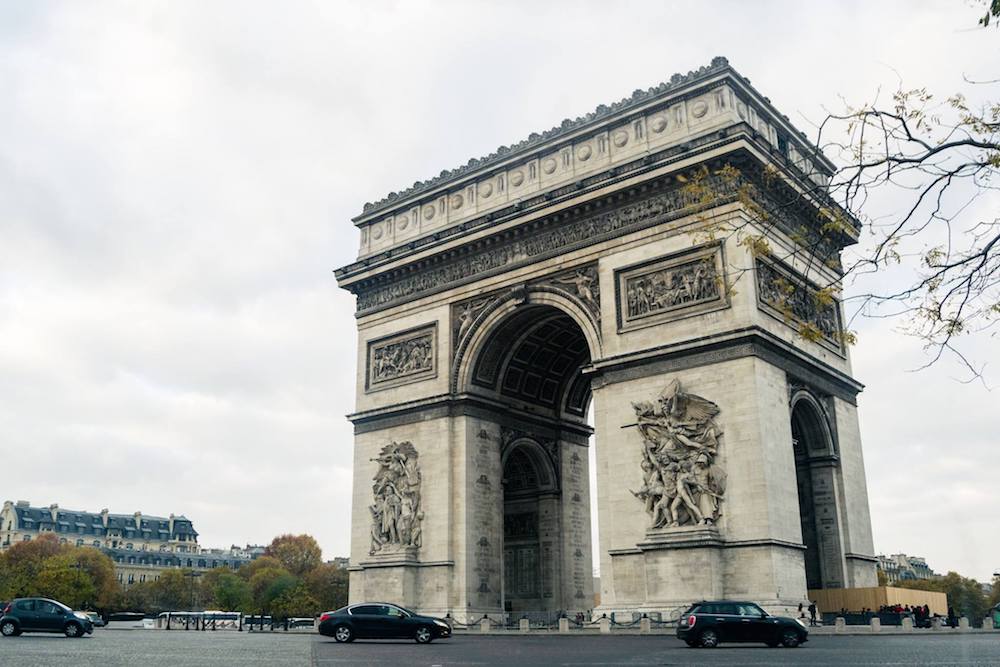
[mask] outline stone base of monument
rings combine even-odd
[[[648,551],[660,549],[683,549],[699,547],[721,547],[724,543],[717,528],[711,525],[693,525],[667,528],[651,529],[647,531],[645,540],[636,545],[641,551]]]
[[[418,548],[410,546],[403,547],[388,547],[369,555],[365,562],[361,565],[412,565],[418,563],[417,556]]]

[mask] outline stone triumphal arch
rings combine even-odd
[[[856,224],[822,195],[833,166],[722,58],[712,64],[562,125],[364,207],[355,221],[362,237],[358,261],[337,270],[340,285],[357,295],[359,381],[356,412],[350,598],[392,600],[431,613],[468,617],[501,611],[586,611],[593,607],[588,446],[596,446],[601,587],[599,610],[668,611],[695,599],[726,596],[755,599],[775,609],[798,604],[811,588],[875,586],[875,568],[856,406],[858,392],[841,332],[839,251],[856,239]]]

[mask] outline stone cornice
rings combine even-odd
[[[500,164],[522,159],[528,154],[539,151],[572,136],[619,118],[625,118],[650,105],[679,97],[683,93],[721,75],[738,82],[760,107],[782,125],[782,129],[800,145],[806,154],[815,154],[827,171],[832,173],[834,166],[806,139],[806,135],[794,127],[789,119],[771,106],[770,101],[750,85],[750,81],[734,70],[725,57],[715,57],[710,64],[685,74],[675,73],[670,80],[644,90],[638,89],[630,96],[608,105],[599,105],[594,111],[574,119],[564,119],[559,125],[540,133],[532,133],[528,138],[509,146],[501,146],[490,155],[470,159],[466,164],[451,170],[444,170],[439,175],[424,181],[418,181],[405,190],[390,193],[380,201],[365,203],[362,214],[352,219],[357,222],[374,218],[444,186],[466,179],[475,180]]]
[[[391,255],[400,255],[392,268],[382,268],[374,258],[345,267],[336,273],[342,286],[359,295],[357,307],[359,317],[504,271],[509,270],[641,229],[700,212],[706,205],[699,196],[687,192],[682,182],[667,175],[583,201],[580,205],[515,224],[527,214],[519,204],[501,218],[486,217],[469,223],[420,244],[440,243],[486,225],[501,230],[489,235],[473,238],[460,248],[443,248],[436,254],[421,254],[402,266],[398,262],[404,252],[416,254],[418,249],[409,246]],[[724,131],[711,143],[696,149],[687,147],[681,156],[671,149],[666,156],[647,156],[615,179],[609,181],[602,173],[566,189],[559,201],[576,201],[589,190],[607,188],[608,184],[663,167],[674,160],[689,159],[700,152],[727,150],[717,166],[725,162],[740,166],[742,178],[751,184],[760,168],[761,157],[743,145],[754,138],[740,131],[735,137]],[[814,212],[818,202],[790,185],[786,189],[800,193],[790,198],[795,204],[792,211],[786,203],[774,206],[776,223],[787,227],[786,232],[798,232],[799,223],[788,219],[800,209]],[[709,177],[717,196],[709,206],[715,207],[737,199],[737,183],[714,174]],[[556,202],[547,194],[534,202],[524,202],[537,210],[554,206]],[[842,239],[830,239],[841,247],[854,242],[853,236],[845,235]],[[774,199],[768,187],[757,187],[762,199]],[[383,260],[382,265],[392,261],[391,256]]]
[[[670,344],[638,353],[622,355],[594,361],[586,372],[595,378],[595,387],[636,378],[669,373],[684,369],[722,362],[743,357],[754,356],[774,364],[792,376],[831,395],[836,396],[852,404],[856,404],[856,396],[865,386],[845,373],[806,354],[767,330],[757,326],[751,326],[728,332]]]

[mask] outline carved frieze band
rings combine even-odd
[[[404,301],[445,286],[470,280],[498,269],[509,268],[579,244],[589,244],[651,223],[666,216],[690,211],[702,202],[697,195],[687,191],[678,183],[655,195],[603,212],[587,216],[554,216],[543,226],[529,235],[513,235],[503,237],[483,248],[360,290],[358,294],[357,307],[360,314],[392,303]],[[726,179],[714,174],[705,179],[705,186],[721,196],[736,195],[740,179]]]
[[[729,306],[721,244],[714,243],[693,248],[616,271],[616,306],[619,332],[657,324]]]
[[[435,377],[437,372],[436,353],[437,323],[368,342],[367,351],[367,390],[372,391]]]
[[[758,257],[755,264],[756,283],[759,309],[788,323],[792,321],[813,326],[819,331],[823,343],[839,353],[843,351],[841,331],[839,302],[835,299],[823,300],[818,298],[820,289],[796,271],[773,258]]]

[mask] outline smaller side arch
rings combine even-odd
[[[790,398],[790,414],[792,422],[793,432],[797,432],[809,443],[806,453],[809,457],[820,456],[836,456],[839,452],[834,434],[827,411],[821,402],[810,390],[802,388],[795,391]]]
[[[513,456],[515,459],[520,456],[525,456],[537,472],[537,491],[543,493],[559,491],[559,481],[558,472],[550,458],[540,444],[532,438],[526,436],[517,438],[505,446],[501,452],[501,470],[506,474],[508,464]]]

